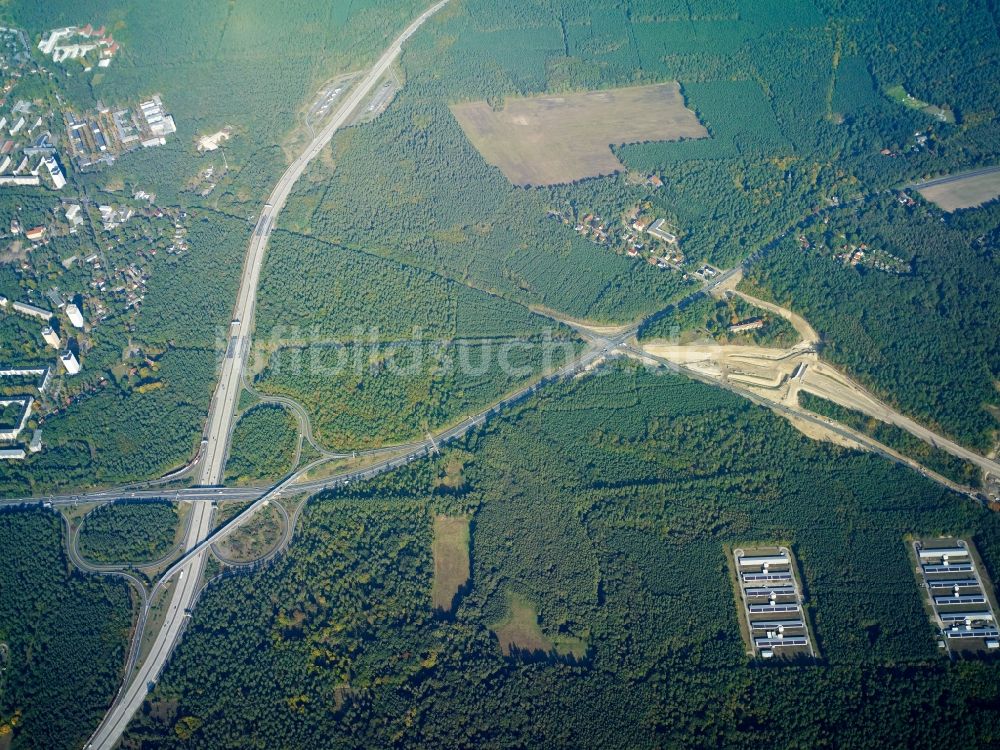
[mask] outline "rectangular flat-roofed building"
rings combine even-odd
[[[968,552],[964,547],[953,547],[929,548],[921,548],[919,552],[919,556],[921,560],[937,559],[945,557],[968,557]]]
[[[764,572],[742,573],[742,579],[744,583],[768,582],[773,581],[790,581],[792,578],[790,571],[780,571],[770,572]]]
[[[72,325],[77,328],[84,328],[84,320],[81,312],[79,308],[76,304],[71,303],[66,306],[65,311]]]
[[[751,614],[775,613],[780,612],[797,612],[801,610],[797,603],[777,603],[773,604],[749,605],[748,609]]]
[[[803,647],[808,645],[808,639],[804,636],[788,636],[779,638],[762,637],[754,639],[755,646],[759,649],[787,647]]]
[[[979,621],[990,622],[994,620],[994,615],[989,611],[979,611],[975,612],[964,612],[942,613],[940,616],[942,621],[947,622],[964,622],[968,620],[969,622]]]
[[[61,345],[59,336],[49,325],[42,328],[41,333],[44,341],[50,346],[55,349],[59,349]]]
[[[972,572],[974,566],[970,563],[957,563],[953,564],[931,564],[922,566],[924,573],[929,574],[954,573],[965,572]]]
[[[801,620],[766,620],[762,621],[751,621],[751,630],[760,630],[767,631],[785,629],[803,628],[805,623]]]
[[[778,585],[780,586],[762,587],[749,587],[745,589],[745,594],[749,597],[766,597],[772,594],[778,596],[791,595],[795,595],[795,590],[794,586],[788,585]]]
[[[79,373],[81,369],[80,363],[72,351],[67,350],[60,355],[60,359],[66,370],[69,375],[74,375]]]
[[[36,175],[4,175],[0,177],[0,185],[32,186],[36,186],[40,185],[40,178]]]
[[[940,589],[967,588],[979,588],[979,582],[974,579],[948,579],[944,580],[931,581],[927,584],[933,589]]]
[[[980,604],[986,602],[986,597],[981,594],[972,594],[970,595],[948,596],[938,596],[934,597],[935,605],[942,606],[964,604]]]
[[[947,637],[951,639],[993,638],[1000,636],[1000,632],[995,628],[970,628],[966,629],[948,630]]]
[[[0,377],[41,376],[45,374],[47,368],[43,367],[38,368],[18,368],[0,369]]]
[[[751,567],[767,565],[785,565],[789,564],[789,558],[784,555],[763,555],[761,556],[743,556],[738,558],[738,562],[741,567]]]
[[[54,187],[58,190],[63,188],[66,184],[65,176],[53,156],[49,156],[44,159],[44,163],[48,171],[53,182]]]
[[[13,304],[14,310],[18,312],[47,322],[51,319],[53,315],[50,311],[40,308],[29,303],[16,301]]]

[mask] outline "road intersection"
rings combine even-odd
[[[193,503],[182,555],[166,570],[144,600],[123,687],[86,747],[114,748],[162,670],[184,628],[200,589],[203,569],[211,547],[233,531],[267,503],[283,496],[321,491],[373,478],[436,451],[440,445],[462,436],[529,395],[547,383],[589,371],[608,357],[627,354],[657,365],[665,365],[698,380],[726,388],[784,415],[821,424],[895,461],[914,464],[867,437],[814,415],[763,399],[752,389],[706,377],[704,373],[639,346],[635,339],[639,323],[608,332],[562,319],[588,341],[588,348],[573,361],[510,394],[498,402],[421,441],[367,452],[375,462],[322,479],[308,479],[310,470],[341,455],[327,452],[270,488],[228,488],[221,486],[252,336],[258,286],[269,237],[296,181],[338,130],[351,122],[353,116],[388,72],[406,42],[424,22],[448,3],[442,0],[417,17],[349,91],[324,126],[282,174],[263,207],[249,243],[229,330],[229,341],[198,456],[182,473],[197,476],[197,488],[138,487],[124,494],[120,489],[0,501],[0,505],[39,502],[57,505],[107,501],[122,497],[184,500]],[[148,655],[135,669],[139,642],[153,601],[161,594],[166,610]],[[213,508],[221,500],[251,501],[249,507],[213,531]],[[696,292],[701,295],[729,282],[741,269],[737,267],[718,275]],[[943,478],[929,475],[933,479],[947,483]]]

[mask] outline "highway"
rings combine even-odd
[[[259,280],[270,232],[294,185],[312,159],[316,157],[367,98],[400,54],[404,43],[433,15],[446,5],[449,0],[442,0],[425,11],[400,34],[359,83],[355,85],[324,127],[282,174],[265,204],[249,243],[231,323],[230,341],[210,407],[200,465],[200,485],[216,486],[222,483],[229,442],[250,345]],[[193,504],[191,522],[185,540],[186,553],[159,581],[150,598],[169,581],[175,581],[164,620],[150,652],[115,701],[88,743],[87,747],[111,749],[116,745],[164,666],[186,623],[188,611],[197,593],[211,534],[213,504],[203,502]],[[271,493],[264,495],[247,509],[254,511]]]
[[[976,490],[960,485],[928,469],[917,462],[890,449],[881,443],[866,435],[803,409],[795,409],[777,401],[764,398],[747,388],[742,387],[730,381],[712,377],[695,369],[650,352],[643,348],[632,344],[625,344],[623,348],[638,358],[648,360],[669,368],[699,382],[727,390],[756,404],[767,408],[780,415],[809,422],[861,445],[888,460],[915,470],[932,480],[956,492],[967,496],[977,501],[982,501]]]
[[[147,500],[162,499],[170,501],[206,501],[251,500],[261,495],[268,488],[250,487],[224,487],[214,488],[193,487],[189,488],[130,490],[120,488],[87,492],[6,498],[0,501],[0,507],[9,506],[49,504],[55,507],[92,503],[109,502],[122,499],[131,500]]]

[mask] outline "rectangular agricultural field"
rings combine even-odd
[[[965,176],[958,175],[950,181],[930,185],[917,190],[927,200],[935,204],[947,212],[979,206],[1000,196],[1000,170],[983,173],[976,173]]]
[[[564,183],[617,172],[624,168],[609,146],[650,141],[664,141],[707,137],[708,133],[693,111],[687,108],[677,82],[654,85],[507,100],[503,109],[495,111],[484,101],[454,104],[451,109],[466,135],[486,161],[500,168],[511,183],[521,185],[547,185]]]

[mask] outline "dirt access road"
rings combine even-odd
[[[841,371],[820,359],[815,349],[820,337],[804,318],[776,305],[762,301],[741,292],[734,292],[749,303],[786,318],[802,336],[802,341],[788,349],[703,343],[686,345],[652,342],[636,345],[644,352],[691,369],[700,374],[721,382],[730,383],[749,390],[763,399],[804,415],[815,416],[799,405],[798,392],[805,391],[905,430],[931,445],[969,462],[994,475],[1000,474],[1000,463],[968,449],[918,423],[887,405]],[[822,430],[813,425],[806,434],[815,439]],[[843,445],[843,437],[824,436]],[[798,427],[797,420],[789,420]]]

